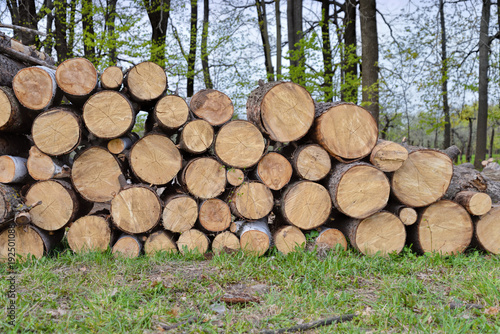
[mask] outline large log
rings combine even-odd
[[[246,253],[256,256],[261,256],[270,248],[272,237],[266,218],[254,221],[236,221],[232,227],[232,232],[240,237],[240,248]]]
[[[317,144],[310,144],[297,147],[297,148],[293,153],[291,159],[293,167],[299,177],[306,180],[314,181],[318,181],[324,178],[331,171],[331,158],[327,151]]]
[[[29,179],[29,174],[26,165],[27,159],[20,157],[11,156],[7,155],[2,155],[4,156],[0,156],[0,183],[21,183]]]
[[[349,162],[356,161],[369,155],[377,143],[378,135],[378,128],[374,118],[367,110],[354,104],[340,102],[342,103],[318,103],[315,105],[316,109],[316,117],[313,129],[313,136],[314,140],[326,149],[333,157],[342,162]]]
[[[210,148],[213,142],[214,138],[214,131],[212,126],[206,121],[201,119],[197,119],[186,124],[182,130],[180,134],[179,143],[179,147],[183,150],[189,153],[196,154],[204,153],[206,151]]]
[[[489,212],[492,206],[491,198],[488,194],[484,193],[469,191],[462,191],[457,193],[454,199],[454,201],[461,205],[472,215],[481,216]]]
[[[119,90],[121,87],[123,82],[124,76],[124,75],[121,68],[117,66],[108,66],[103,72],[100,78],[100,81],[102,88],[110,90]]]
[[[304,233],[298,228],[294,226],[288,225],[280,228],[273,234],[273,238],[275,246],[281,253],[286,254],[296,251],[300,249],[304,249],[306,244],[306,239]]]
[[[224,251],[229,252],[235,252],[241,249],[240,242],[239,238],[236,235],[229,231],[226,231],[216,235],[212,243],[212,251],[217,254]]]
[[[197,198],[206,199],[217,197],[224,192],[226,184],[226,171],[223,165],[214,159],[207,157],[200,157],[192,160],[186,165],[181,174],[181,181],[188,192]]]
[[[179,237],[177,242],[177,246],[179,250],[182,254],[186,254],[188,252],[197,252],[203,254],[207,252],[209,245],[209,240],[207,236],[202,232],[196,229],[190,229],[190,230],[183,232]]]
[[[208,231],[213,232],[218,232],[226,230],[230,226],[231,220],[231,212],[229,206],[222,200],[215,198],[205,200],[201,204],[199,210],[199,221],[202,227]]]
[[[0,133],[0,155],[5,155],[18,156],[28,158],[28,152],[31,146],[31,142],[26,136],[17,134]]]
[[[143,243],[137,236],[122,234],[115,243],[112,248],[112,254],[116,257],[121,256],[127,258],[134,258],[140,255],[143,248]]]
[[[150,61],[146,61],[134,66],[133,68],[129,70],[125,77],[125,83],[132,98],[139,103],[145,103],[153,101],[159,98],[164,93],[167,88],[167,78],[163,69],[158,65]]]
[[[448,200],[442,200],[420,210],[418,220],[415,224],[408,226],[408,243],[411,244],[414,250],[420,253],[433,252],[437,252],[445,255],[461,253],[468,247],[471,241],[473,233],[473,226],[471,218],[467,211],[463,207],[458,204]]]
[[[29,173],[32,178],[36,180],[46,180],[54,178],[66,178],[70,177],[71,170],[70,167],[58,160],[45,154],[39,150],[36,146],[32,146],[29,151],[29,155],[26,166]]]
[[[48,109],[53,105],[57,105],[61,101],[62,95],[59,91],[55,76],[55,71],[44,66],[35,66],[21,69],[13,79],[12,88],[20,104],[30,110],[38,113]]]
[[[274,204],[273,195],[270,189],[262,183],[255,181],[250,181],[244,183],[233,191],[230,197],[229,202],[230,207],[233,214],[243,219],[253,220],[260,219],[268,215],[271,211]]]
[[[29,132],[30,126],[32,121],[27,113],[21,106],[17,100],[12,89],[8,87],[0,86],[0,131],[5,132],[24,133]]]
[[[188,195],[184,194],[173,194],[164,198],[164,208],[162,216],[163,227],[167,230],[172,232],[179,233],[185,232],[193,227],[198,217],[198,205],[195,199]]]
[[[288,223],[305,230],[311,230],[325,223],[330,215],[332,207],[332,202],[329,194],[325,187],[317,183],[303,180],[292,184],[286,188],[281,198],[280,207],[282,216]]]
[[[329,182],[329,190],[334,206],[341,212],[351,217],[361,219],[365,218],[375,213],[385,207],[388,201],[390,192],[390,186],[388,178],[384,173],[373,166],[365,163],[358,162],[350,164],[344,164],[338,163],[333,167]]]
[[[274,152],[268,152],[265,156],[261,158],[257,166],[256,171],[256,175],[257,179],[273,190],[280,190],[289,183],[292,176],[293,170],[292,166],[288,160],[282,155],[278,153]]]
[[[177,253],[177,247],[175,243],[171,234],[165,231],[160,230],[150,234],[146,240],[144,244],[144,250],[146,255],[153,255],[158,252],[164,251],[168,253]]]
[[[498,206],[492,209],[486,214],[480,217],[474,218],[474,235],[472,245],[477,247],[483,250],[490,252],[494,254],[500,254],[500,207]]]
[[[394,172],[391,183],[393,193],[400,202],[411,207],[423,207],[438,201],[446,193],[453,175],[453,164],[450,158],[445,154],[436,150],[426,149],[421,149],[409,153],[408,158],[399,169]]]
[[[119,164],[116,158],[106,150],[100,147],[94,146],[84,151],[75,158],[72,168],[71,178],[74,186],[81,196],[87,200],[95,202],[108,202],[114,198],[121,188],[119,177],[123,175]]]
[[[32,134],[33,140],[38,149],[44,153],[53,156],[58,156],[72,152],[80,143],[82,135],[82,127],[80,117],[75,110],[67,107],[56,107],[42,113],[35,118],[32,128]]]
[[[110,246],[113,234],[108,222],[105,217],[97,215],[88,215],[80,218],[73,222],[68,230],[66,237],[70,248],[76,253],[82,253],[92,251],[98,251],[102,252],[107,250]]]
[[[191,110],[196,116],[205,120],[213,126],[219,126],[231,120],[234,112],[234,108],[231,100],[228,96],[221,92],[213,89],[205,89],[197,92],[190,100],[190,106]]]
[[[169,132],[175,130],[179,128],[186,123],[189,117],[189,108],[187,104],[184,99],[178,96],[174,95],[168,95],[159,99],[155,106],[153,114],[156,122],[162,129]]]
[[[273,140],[279,142],[288,142],[295,141],[303,137],[308,131],[312,125],[314,120],[314,103],[310,95],[304,87],[291,82],[273,82],[262,84],[251,92],[246,104],[248,120],[255,124],[262,132],[266,134]]]
[[[182,167],[182,157],[179,151],[171,140],[166,136],[158,134],[149,134],[136,142],[130,151],[129,158],[130,166],[133,172],[139,179],[148,184],[159,185],[166,184],[174,178]]]
[[[120,137],[126,134],[134,126],[136,112],[139,106],[131,103],[123,94],[110,90],[106,90],[94,94],[88,98],[83,107],[83,120],[88,130],[94,135],[99,138],[108,139],[112,139]]]
[[[401,145],[394,142],[389,141],[379,140],[377,144],[373,149],[370,155],[370,161],[374,166],[378,168],[384,172],[393,172],[401,167],[408,157],[408,152],[406,148]]]
[[[81,105],[96,91],[98,82],[98,74],[93,64],[88,60],[84,58],[73,58],[65,60],[57,68],[55,75],[58,85],[68,99],[74,104]]]
[[[214,148],[214,152],[224,164],[236,168],[248,168],[253,166],[258,163],[263,154],[266,147],[266,143],[260,131],[256,126],[249,122],[241,120],[235,120],[224,125],[220,130],[216,136]]]

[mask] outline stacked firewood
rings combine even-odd
[[[159,251],[230,251],[239,249],[261,256],[274,245],[280,252],[287,253],[305,245],[307,233],[319,247],[347,248],[347,239],[353,248],[365,254],[399,253],[407,243],[419,252],[460,253],[472,244],[494,253],[500,253],[500,207],[492,207],[492,198],[498,202],[498,184],[483,177],[475,170],[453,166],[454,147],[441,151],[378,140],[377,124],[369,112],[360,106],[348,103],[316,103],[302,86],[289,82],[262,83],[248,96],[247,120],[235,120],[232,100],[220,91],[209,89],[198,91],[188,102],[177,95],[167,95],[167,78],[163,69],[152,62],[143,62],[123,73],[119,67],[109,67],[100,76],[90,61],[83,58],[73,58],[61,63],[56,70],[41,65],[19,69],[10,86],[0,87],[0,229],[0,257],[7,258],[9,233],[15,230],[16,254],[40,257],[59,243],[64,236],[72,251],[105,250],[111,245],[113,252],[131,256]],[[139,110],[149,113],[142,138],[132,131]]]

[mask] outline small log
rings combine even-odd
[[[379,140],[377,144],[373,149],[370,155],[370,161],[373,165],[379,169],[384,172],[393,172],[401,167],[408,157],[408,152],[405,147],[401,145],[391,141]]]
[[[481,249],[488,252],[495,254],[500,254],[500,207],[495,207],[484,215],[480,217],[474,217],[474,234],[473,238],[472,245]]]
[[[174,178],[182,167],[182,157],[179,151],[172,141],[166,136],[158,134],[149,134],[136,142],[130,151],[129,158],[130,167],[135,175],[144,183],[156,185],[162,185],[167,183]]]
[[[229,203],[232,213],[238,217],[244,219],[253,220],[260,219],[268,215],[272,210],[274,203],[273,195],[270,189],[265,185],[256,181],[249,181],[236,188],[230,196]]]
[[[313,139],[330,153],[333,157],[342,162],[351,162],[356,161],[369,155],[377,143],[378,135],[378,127],[372,115],[365,109],[354,104],[341,102],[342,103],[318,103],[315,105],[316,111],[316,117],[313,129]]]
[[[317,183],[309,181],[299,181],[288,186],[282,195],[280,205],[281,213],[286,222],[304,230],[309,230],[318,227],[326,222],[330,215],[332,207],[332,202],[329,194],[325,187]]]
[[[195,229],[190,229],[190,230],[183,232],[179,237],[177,242],[177,246],[180,252],[184,255],[188,252],[197,252],[204,255],[208,250],[209,244],[209,240],[207,236],[199,230]]]
[[[13,219],[19,208],[24,206],[24,202],[20,194],[20,188],[11,186],[0,183],[0,226],[8,222]]]
[[[425,149],[421,149],[410,152],[407,159],[401,167],[394,172],[391,182],[391,187],[394,195],[400,202],[411,207],[423,207],[435,202],[444,196],[450,184],[453,174],[453,164],[450,158],[445,154],[435,150]]]
[[[226,170],[219,162],[212,158],[204,157],[199,158],[195,158],[188,163],[183,170],[181,176],[181,181],[188,192],[197,198],[206,199],[217,197],[224,192],[226,184]]]
[[[212,126],[206,121],[201,119],[197,119],[186,124],[180,133],[179,146],[181,149],[189,153],[198,154],[206,152],[211,146],[213,142],[214,138],[214,131]]]
[[[315,244],[318,248],[323,249],[330,249],[334,250],[338,247],[340,247],[344,250],[347,250],[347,241],[344,235],[340,230],[333,228],[323,228],[318,235],[315,240]]]
[[[251,123],[243,120],[235,120],[224,125],[218,133],[215,140],[214,151],[217,156],[225,165],[237,168],[248,168],[253,166],[258,163],[263,154],[266,147],[266,143],[261,133],[257,127]]]
[[[335,223],[335,227],[342,231],[349,240],[351,245],[358,251],[366,255],[374,255],[378,253],[385,256],[391,253],[397,253],[401,252],[405,244],[406,236],[405,228],[400,219],[393,214],[386,211],[381,211],[363,219],[348,218],[347,220]]]
[[[231,120],[234,112],[234,108],[231,100],[228,96],[221,92],[213,89],[203,89],[194,94],[190,101],[190,107],[192,111],[196,116],[205,120],[212,126],[219,126]]]
[[[33,140],[38,149],[44,153],[53,156],[58,156],[72,152],[80,144],[82,133],[82,128],[80,116],[76,114],[75,110],[65,107],[56,107],[38,115],[33,122],[32,131]]]
[[[149,235],[144,244],[145,255],[146,254],[151,256],[158,252],[164,251],[168,253],[177,253],[177,247],[175,243],[171,234],[165,231],[160,230]]]
[[[189,117],[189,108],[187,104],[184,99],[178,96],[174,95],[168,95],[159,99],[154,109],[153,115],[156,122],[162,129],[168,132],[171,132],[179,128],[184,125],[187,121]]]
[[[146,61],[134,66],[126,75],[125,79],[125,83],[132,98],[136,101],[141,103],[153,101],[159,98],[164,93],[167,88],[167,78],[163,69],[158,65],[150,61]]]
[[[279,190],[289,183],[293,172],[292,166],[288,160],[282,155],[278,153],[274,152],[270,152],[260,159],[256,169],[256,175],[257,179],[273,190]]]
[[[158,224],[162,211],[162,207],[161,202],[155,191],[146,186],[140,185],[128,186],[119,192],[111,201],[111,216],[116,227],[122,231],[131,234],[137,234],[149,232]]]
[[[293,154],[291,159],[293,167],[299,177],[306,180],[314,181],[318,181],[324,178],[331,171],[331,158],[327,151],[317,144],[310,144],[297,147]]]
[[[126,136],[110,140],[107,145],[108,150],[113,154],[117,155],[123,153],[131,148],[135,142],[139,139],[138,135],[134,133],[130,133]]]
[[[26,165],[27,159],[20,157],[11,156],[7,155],[2,155],[4,156],[0,156],[0,183],[21,183],[25,181],[29,178],[29,174]]]
[[[245,178],[245,175],[241,169],[233,168],[229,168],[226,173],[227,182],[232,186],[236,187],[240,185],[244,182]]]
[[[448,200],[441,200],[425,208],[419,210],[419,218],[416,223],[408,227],[408,244],[411,244],[413,249],[419,253],[436,252],[446,255],[461,253],[469,246],[473,235],[473,224],[470,215],[463,207],[456,203]]]
[[[329,190],[334,206],[341,212],[351,217],[362,219],[367,217],[379,211],[387,205],[391,188],[387,177],[384,173],[373,166],[365,163],[357,162],[350,164],[343,164],[339,163],[334,166],[329,181]]]
[[[27,225],[31,223],[32,221],[31,216],[29,212],[17,212],[15,215],[14,219],[14,223],[19,226],[22,225]]]
[[[12,89],[8,87],[0,86],[0,131],[4,132],[23,133],[29,132],[31,122],[30,118],[27,113],[23,110],[21,106],[17,100]]]
[[[294,226],[289,225],[282,227],[275,232],[273,236],[275,246],[281,253],[286,254],[305,248],[306,243],[306,239],[304,233],[298,228]]]
[[[102,88],[110,90],[119,90],[121,87],[123,82],[124,76],[124,75],[121,68],[117,66],[108,66],[103,72],[100,78],[100,81]]]
[[[112,253],[115,257],[120,256],[127,258],[134,258],[138,257],[141,253],[143,247],[143,243],[138,237],[131,235],[123,234],[115,243],[112,248]]]
[[[486,192],[488,186],[488,182],[486,178],[478,171],[473,168],[468,168],[462,165],[453,166],[453,176],[451,180],[450,184],[444,196],[444,200],[445,199],[453,200],[459,192],[463,191]]]
[[[200,206],[199,211],[199,221],[202,226],[208,231],[213,232],[218,232],[226,230],[230,226],[231,220],[231,212],[229,206],[222,200],[215,198],[205,200]]]
[[[71,224],[66,237],[70,248],[76,253],[82,253],[92,251],[97,251],[102,252],[107,250],[110,246],[112,239],[112,232],[108,222],[105,217],[97,215],[88,215],[80,218]]]
[[[18,156],[26,158],[28,157],[28,152],[31,146],[31,142],[27,137],[23,135],[3,133],[0,133],[0,155],[5,155]]]
[[[234,233],[240,237],[240,248],[246,253],[256,256],[261,256],[270,248],[271,244],[272,236],[267,223],[267,217],[256,221],[236,221],[234,224]]]
[[[212,251],[217,254],[225,251],[230,252],[234,251],[235,252],[239,251],[241,248],[239,239],[236,235],[229,231],[225,231],[225,232],[218,234],[214,239],[212,243]]]
[[[35,66],[21,69],[14,78],[12,84],[13,90],[20,104],[31,111],[39,113],[51,107],[53,105],[57,105],[60,101],[63,95],[58,90],[58,86],[56,82],[55,74],[54,70],[44,66]]]
[[[73,58],[65,60],[57,68],[55,75],[58,85],[64,93],[65,96],[74,104],[83,105],[88,98],[96,91],[98,83],[98,74],[93,64],[88,60],[84,58]]]
[[[314,103],[310,95],[305,88],[297,84],[290,82],[272,82],[261,85],[251,92],[246,104],[248,120],[257,126],[262,132],[266,134],[273,140],[279,142],[288,142],[295,141],[306,135],[313,123],[314,119]]]
[[[105,90],[92,95],[88,98],[83,107],[83,120],[89,132],[99,138],[108,139],[118,138],[124,135],[133,128],[135,120],[136,112],[138,109],[138,105],[133,104],[121,93],[110,90]]]
[[[461,205],[472,215],[481,216],[489,212],[492,207],[492,202],[491,198],[488,194],[470,191],[461,191],[455,196],[454,201]]]
[[[401,220],[403,224],[408,226],[413,224],[417,221],[418,215],[417,211],[413,208],[407,206],[400,203],[393,202],[388,204],[388,206],[384,209],[396,215]]]
[[[196,200],[190,196],[185,194],[174,194],[167,196],[164,200],[165,204],[162,216],[163,226],[166,230],[176,233],[181,233],[191,229],[194,225],[198,217],[198,206]]]
[[[66,178],[70,177],[71,170],[70,167],[64,164],[56,159],[49,156],[40,151],[36,146],[32,146],[29,152],[29,157],[27,160],[27,169],[31,177],[36,180],[46,180],[54,178]]]
[[[97,202],[107,202],[113,199],[120,190],[121,186],[118,178],[123,175],[119,164],[116,158],[106,150],[100,147],[94,146],[84,151],[75,158],[72,168],[71,177],[73,185],[83,198],[90,201]]]

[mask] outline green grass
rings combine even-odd
[[[0,327],[10,332],[99,333],[148,333],[161,332],[160,324],[169,325],[194,317],[200,318],[194,323],[177,328],[171,333],[240,333],[288,327],[337,315],[357,313],[353,321],[315,329],[308,333],[364,333],[368,331],[390,333],[500,333],[500,257],[477,252],[447,257],[436,255],[418,256],[405,249],[401,255],[393,255],[388,258],[363,256],[352,251],[334,252],[302,251],[285,256],[275,252],[259,258],[238,253],[215,256],[209,260],[193,254],[187,256],[159,254],[153,257],[142,256],[136,259],[115,259],[108,253],[73,254],[67,250],[36,260],[18,264],[17,298],[17,322],[14,328],[8,326],[5,311],[0,316]],[[214,311],[214,305],[224,305],[221,299],[227,292],[234,293],[239,290],[260,297],[260,303],[226,304],[222,315]],[[6,305],[8,284],[5,279],[0,284],[0,305]],[[483,309],[449,308],[450,303],[481,304]],[[1,264],[0,272],[4,278],[7,273],[7,267]]]

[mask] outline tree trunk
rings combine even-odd
[[[280,4],[280,0],[275,0],[275,5],[276,27],[276,79],[277,81],[281,79],[281,75],[282,73],[281,69],[282,65],[282,53],[281,30],[281,19]]]
[[[393,172],[399,169],[404,163],[408,157],[408,151],[403,146],[391,141],[385,141],[379,140],[377,144],[373,149],[370,155],[370,161],[374,166],[378,168],[384,172]]]
[[[167,230],[176,233],[181,233],[193,228],[194,225],[198,217],[198,204],[194,198],[186,194],[169,194],[167,197],[163,198],[165,204],[162,216],[163,227]]]
[[[331,169],[331,158],[327,151],[317,144],[307,144],[309,145],[299,146],[292,155],[291,162],[294,170],[300,178],[312,181],[318,181],[327,176]]]
[[[115,19],[117,15],[116,10],[117,0],[106,0],[106,12],[105,21],[106,29],[108,37],[109,53],[109,57],[111,64],[117,64],[117,39],[115,35]]]
[[[29,132],[30,127],[32,122],[26,111],[22,109],[21,105],[19,103],[16,98],[12,89],[8,87],[4,87],[0,86],[0,106],[2,106],[0,109],[0,131],[4,132],[25,133]]]
[[[497,223],[500,221],[500,207],[495,207],[483,216],[474,218],[474,234],[473,238],[472,245],[477,247],[488,252],[495,254],[500,254],[500,224]]]
[[[170,0],[144,0],[144,4],[147,12],[152,30],[151,49],[151,61],[160,65],[162,68],[165,67],[166,40],[167,28],[170,11]]]
[[[303,232],[298,228],[294,226],[289,225],[279,228],[273,235],[274,243],[278,251],[286,255],[287,254],[305,248],[306,242],[306,238]]]
[[[230,227],[231,219],[231,212],[229,206],[225,202],[217,198],[214,198],[203,201],[199,208],[199,221],[202,227],[208,231],[213,232],[220,232],[225,230]]]
[[[348,102],[357,103],[358,97],[358,57],[356,51],[357,47],[356,24],[356,0],[345,0],[345,11],[344,24],[345,28],[344,33],[344,50],[343,54],[344,58],[342,61],[342,79],[341,100]]]
[[[144,250],[146,255],[153,256],[157,252],[177,253],[177,247],[172,235],[165,231],[161,230],[150,234],[144,244]]]
[[[188,192],[197,198],[206,199],[214,198],[220,195],[224,192],[226,184],[226,171],[223,165],[213,158],[207,157],[200,157],[192,160],[185,166],[180,176],[181,181]]]
[[[189,108],[187,104],[184,99],[178,96],[174,95],[168,95],[163,97],[159,100],[155,106],[153,114],[156,122],[164,131],[168,132],[172,132],[176,130],[185,124],[189,118]]]
[[[190,43],[189,54],[187,58],[188,65],[187,80],[187,97],[193,96],[194,92],[194,87],[195,65],[196,56],[197,40],[197,15],[198,11],[197,0],[191,0],[190,34]]]
[[[288,37],[288,42],[290,57],[290,76],[292,81],[296,83],[301,83],[304,79],[305,66],[304,47],[300,43],[303,37],[302,12],[302,0],[291,0],[287,2],[287,15]]]
[[[445,148],[451,146],[451,124],[449,107],[448,100],[448,61],[446,48],[447,44],[447,39],[445,23],[444,8],[444,0],[439,0],[439,11],[441,31],[441,79],[442,87],[443,109],[444,118],[445,122],[443,147]]]
[[[274,81],[274,71],[272,63],[271,54],[270,44],[268,30],[266,12],[266,4],[264,0],[256,0],[256,4],[257,14],[259,29],[262,41],[263,49],[265,58],[266,76],[268,81]]]
[[[67,240],[70,248],[76,253],[82,253],[92,251],[104,252],[109,248],[112,240],[113,234],[109,224],[105,217],[97,215],[88,215],[80,218],[72,223],[67,233]]]
[[[213,84],[210,75],[208,53],[207,47],[208,41],[209,14],[209,0],[204,0],[204,10],[203,27],[201,43],[201,58],[204,80],[206,90],[207,89],[213,89]]]
[[[322,52],[324,72],[324,80],[323,85],[325,98],[324,102],[333,101],[333,74],[332,53],[330,39],[330,30],[329,28],[330,22],[329,18],[330,14],[330,4],[329,0],[322,0],[322,6],[321,23],[320,23],[322,35]]]
[[[48,109],[50,107],[59,103],[62,96],[58,90],[58,86],[56,82],[55,71],[47,67],[41,66],[34,66],[20,70],[14,78],[12,84],[13,90],[20,104],[30,110],[38,113]],[[33,92],[37,92],[37,94],[33,94]]]
[[[240,237],[240,247],[245,253],[249,253],[256,256],[261,256],[270,248],[272,237],[267,221],[267,218],[263,218],[255,221],[236,221],[234,224],[234,233]]]
[[[468,140],[466,152],[466,162],[471,162],[472,154],[472,145],[473,127],[473,120],[476,118],[468,118],[469,132],[468,136]]]
[[[27,161],[27,169],[30,175],[33,179],[41,181],[44,180],[48,180],[54,178],[66,178],[70,177],[71,170],[69,166],[65,165],[61,162],[41,152],[36,146],[32,146],[29,152],[29,157]]]
[[[58,64],[69,58],[71,52],[68,46],[67,35],[68,26],[67,25],[67,6],[66,1],[61,0],[57,0],[54,2],[55,14],[54,12],[55,24],[55,45],[57,56]]]
[[[275,152],[269,152],[260,160],[258,164],[256,169],[256,173],[257,179],[263,183],[267,186],[272,190],[280,190],[289,183],[292,176],[293,170],[292,166],[288,160],[280,154]]]
[[[130,69],[125,78],[125,83],[132,98],[139,103],[153,103],[164,93],[167,88],[167,78],[163,69],[158,65],[152,62],[143,62]],[[162,0],[153,0],[156,1],[164,1]]]
[[[187,123],[184,127],[180,133],[179,140],[179,148],[189,153],[196,154],[200,154],[206,152],[212,145],[214,138],[214,130],[212,126],[206,121],[201,119],[197,119]]]
[[[116,155],[128,152],[128,151],[139,138],[139,136],[135,133],[128,133],[126,136],[110,140],[107,145],[107,148],[111,153]]]
[[[94,8],[92,0],[82,0],[81,9],[82,20],[83,36],[84,54],[86,58],[92,62],[96,60],[95,58],[96,54],[95,47],[94,43],[96,38],[94,30],[94,21],[93,14]]]
[[[6,3],[11,15],[12,23],[14,25],[36,30],[39,28],[37,27],[39,19],[36,12],[36,5],[34,0],[7,0]],[[14,38],[21,41],[24,45],[32,45],[37,44],[38,40],[37,35],[31,32],[25,30],[19,29],[14,29]]]
[[[227,252],[238,252],[241,248],[239,239],[236,235],[229,231],[225,231],[225,232],[218,234],[214,239],[212,243],[212,251],[217,254],[218,254],[224,251]]]
[[[13,80],[16,74],[22,69],[26,67],[23,63],[17,60],[12,59],[1,54],[0,55],[0,86],[12,87]]]
[[[268,215],[273,208],[274,202],[272,193],[268,187],[259,182],[254,181],[250,181],[244,183],[235,189],[230,196],[229,203],[231,210],[234,215],[243,219],[254,220],[260,219]]]
[[[202,232],[198,230],[194,229],[190,229],[190,230],[183,232],[180,236],[177,242],[177,246],[180,252],[184,255],[189,252],[192,252],[202,254],[207,253],[209,245],[209,240],[207,236]]]
[[[102,74],[100,78],[100,80],[102,88],[110,90],[119,90],[122,86],[124,75],[121,68],[116,66],[110,66],[105,69]]]

